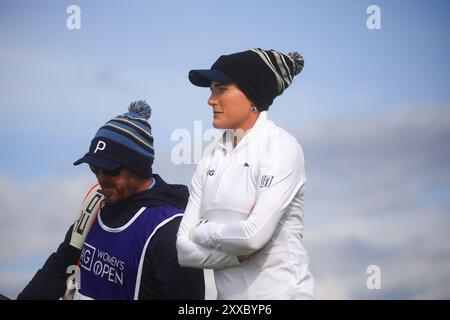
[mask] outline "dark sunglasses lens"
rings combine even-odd
[[[99,168],[91,164],[89,164],[89,166],[91,170],[94,174],[98,174],[99,170]]]
[[[91,170],[95,175],[99,174],[100,170],[101,170],[104,175],[109,176],[115,176],[119,175],[121,171],[121,167],[109,170],[103,169],[101,169],[95,166],[96,165],[89,164]]]
[[[115,176],[119,175],[119,174],[121,170],[120,166],[119,168],[117,168],[109,170],[101,170],[103,171],[105,175],[110,176]]]

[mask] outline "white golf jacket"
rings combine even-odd
[[[184,266],[213,269],[219,299],[313,299],[314,281],[308,267],[309,259],[306,251],[303,246],[303,195],[306,181],[302,148],[294,137],[268,119],[268,113],[263,111],[252,129],[244,136],[237,146],[233,149],[232,139],[225,139],[229,132],[225,132],[223,136],[198,164],[192,183],[190,198],[178,232],[177,243],[179,263]],[[243,263],[239,263],[237,256],[251,255]]]

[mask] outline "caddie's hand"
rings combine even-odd
[[[104,204],[105,198],[99,184],[95,184],[89,191],[86,195],[82,204],[81,209],[79,215],[74,224],[70,244],[79,249],[81,249],[84,243],[86,237],[100,209]]]

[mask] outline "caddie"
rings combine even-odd
[[[43,266],[19,295],[17,299],[56,299],[71,296],[67,289],[68,267],[78,265],[75,269],[79,273],[73,298],[78,299],[125,300],[142,299],[204,299],[204,279],[202,270],[182,267],[178,264],[176,246],[176,234],[189,197],[188,187],[181,185],[168,184],[158,175],[151,172],[154,158],[154,140],[148,120],[151,114],[151,107],[143,100],[130,103],[129,111],[110,120],[99,129],[90,145],[89,152],[73,164],[87,163],[99,182],[90,189],[85,198],[79,215],[55,253],[51,254]]]

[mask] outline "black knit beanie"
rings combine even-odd
[[[288,86],[292,83],[294,76],[300,73],[304,65],[303,57],[298,52],[293,52],[286,55],[274,50],[263,50],[258,48],[227,55],[222,55],[212,66],[210,70],[191,70],[189,73],[189,80],[195,85],[202,87],[210,87],[211,81],[226,82],[235,82],[239,87],[260,111],[267,110],[272,103],[276,96],[281,95]]]

